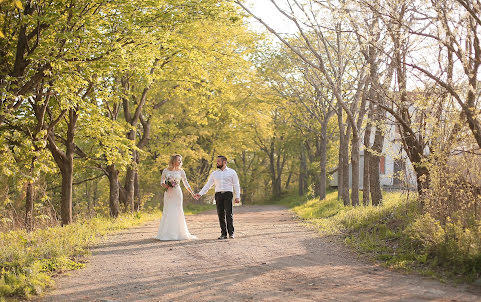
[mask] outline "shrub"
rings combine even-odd
[[[405,232],[413,242],[419,246],[422,246],[426,249],[432,252],[438,249],[444,240],[446,234],[439,221],[435,219],[428,213],[420,216],[412,223],[406,228]]]

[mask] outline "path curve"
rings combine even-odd
[[[86,268],[56,278],[57,288],[38,301],[261,301],[481,301],[481,289],[465,286],[451,286],[427,278],[394,272],[361,259],[333,238],[326,237],[322,238],[314,231],[302,225],[292,212],[281,206],[235,206],[234,219],[237,239],[220,241],[216,239],[219,232],[216,212],[212,211],[186,217],[190,232],[198,236],[200,240],[188,241],[162,242],[151,239],[157,231],[158,220],[114,235],[92,250],[92,255]]]

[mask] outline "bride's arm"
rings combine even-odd
[[[188,192],[193,196],[194,194],[193,190],[191,188],[186,176],[186,174],[184,170],[182,170],[181,174],[181,178],[184,185]]]
[[[162,172],[161,181],[162,188],[163,186],[166,190],[168,187],[169,186],[165,183],[166,179],[166,170],[165,168]]]

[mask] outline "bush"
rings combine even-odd
[[[411,240],[417,243],[422,251],[428,254],[430,259],[439,266],[446,267],[454,273],[464,275],[470,278],[479,278],[481,270],[481,176],[478,172],[481,167],[481,156],[478,151],[460,153],[456,155],[439,153],[433,155],[432,162],[426,163],[430,173],[429,182],[430,186],[423,194],[423,215],[417,218],[410,227],[407,233]]]
[[[421,251],[429,255],[429,259],[431,259],[433,264],[449,269],[452,273],[464,275],[470,279],[479,278],[481,271],[481,227],[475,227],[467,228],[458,223],[449,220],[443,225],[429,214],[424,214],[416,219],[409,227],[406,231],[410,239],[417,243]]]
[[[434,154],[431,161],[425,164],[429,171],[429,188],[423,194],[424,211],[432,216],[444,225],[450,220],[469,228],[481,222],[481,174],[479,173],[481,166],[481,155],[475,154],[448,155],[440,154]]]
[[[405,232],[414,243],[417,243],[418,246],[422,246],[428,251],[432,252],[437,250],[440,246],[444,240],[446,234],[439,221],[435,219],[428,213],[418,217],[416,220],[407,227]]]

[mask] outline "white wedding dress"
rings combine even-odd
[[[173,188],[168,188],[164,195],[164,204],[163,211],[157,236],[154,238],[160,240],[180,240],[197,239],[197,237],[190,234],[185,220],[183,208],[183,194],[180,185],[181,179],[185,187],[190,189],[190,186],[187,180],[186,175],[184,170],[177,170],[171,171],[165,168],[162,173],[161,183],[164,183],[166,179],[173,179],[178,184]]]

